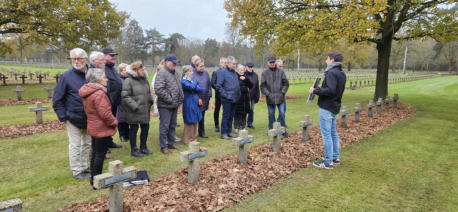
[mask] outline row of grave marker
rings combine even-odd
[[[26,84],[26,79],[28,78],[26,75],[14,74],[15,79],[17,82],[19,77],[22,81],[22,84]],[[8,76],[4,74],[0,73],[0,79],[2,83],[2,85],[7,85],[7,82]],[[36,76],[37,80],[38,78],[39,84],[43,84],[43,79],[46,80],[48,75],[44,74],[45,75],[40,74]],[[56,82],[56,84],[61,76],[61,74],[59,73],[52,77],[55,78]],[[32,77],[33,75],[31,72],[29,75],[29,79],[32,80],[34,79]]]
[[[122,182],[136,178],[136,168],[132,166],[124,168],[121,161],[117,160],[109,163],[108,172],[98,175],[94,177],[94,188],[98,189],[109,188],[109,212],[123,212],[123,187]],[[204,157],[208,154],[208,150],[204,147],[200,147],[200,142],[194,141],[189,143],[189,151],[180,152],[180,161],[188,163],[188,174],[187,181],[190,183],[197,183],[199,179],[200,158]],[[254,137],[248,134],[248,130],[240,130],[238,137],[233,139],[233,145],[238,148],[238,162],[246,165],[248,158],[248,144],[254,142]],[[268,136],[273,137],[273,152],[279,154],[281,151],[281,135],[285,132],[285,128],[280,126],[280,122],[275,122],[273,129],[268,131]],[[22,211],[22,201],[19,199],[0,202],[0,212],[18,212]],[[310,128],[313,124],[309,115],[305,115],[304,120],[299,122],[299,126],[303,127],[302,134],[302,142],[310,140],[309,134]],[[377,102],[377,114],[381,115],[383,102],[385,102],[385,108],[388,112],[391,100],[388,96],[384,101],[380,97]],[[347,127],[346,117],[349,113],[345,105],[341,111],[341,127]],[[355,122],[359,122],[359,114],[362,109],[360,103],[356,103],[355,110]],[[372,108],[375,106],[373,100],[370,100],[368,106],[368,116],[373,118]],[[397,109],[399,97],[398,94],[394,94],[393,101],[393,107]]]
[[[22,86],[17,86],[16,88],[11,91],[16,92],[17,98],[18,101],[22,101],[22,93],[25,92],[25,88],[20,87]],[[53,92],[55,88],[51,87],[45,87],[44,89],[48,94],[47,98],[52,98],[53,94]]]

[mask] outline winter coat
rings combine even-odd
[[[109,98],[112,104],[115,108],[121,104],[121,92],[123,84],[123,80],[120,77],[120,76],[115,69],[113,65],[112,67],[106,65],[105,68],[105,74],[108,80],[107,90]]]
[[[122,105],[124,109],[125,121],[130,124],[145,124],[149,123],[150,117],[150,110],[153,103],[153,99],[151,95],[149,84],[145,76],[143,77],[138,76],[136,72],[135,72],[129,68],[125,70],[127,78],[124,82],[123,87],[121,94],[122,98]]]
[[[237,73],[233,70],[229,70],[228,67],[227,67],[222,70],[218,71],[217,76],[217,80],[216,87],[218,91],[221,95],[221,100],[224,101],[232,103],[236,103],[239,99],[241,95],[239,82],[238,81],[238,77]]]
[[[200,86],[203,90],[203,91],[198,94],[199,98],[202,99],[203,103],[203,105],[204,106],[200,107],[201,111],[205,111],[207,110],[209,105],[209,101],[212,96],[211,83],[209,75],[207,71],[199,72],[195,69],[194,70],[193,77],[193,81],[196,81]]]
[[[264,70],[262,74],[261,81],[261,91],[266,97],[266,104],[279,104],[283,103],[285,99],[285,95],[287,91],[289,86],[289,82],[283,70],[277,68],[269,69]]]
[[[183,117],[183,119],[184,123],[189,124],[193,124],[198,122],[202,119],[202,115],[201,110],[198,104],[198,98],[199,100],[198,94],[202,92],[203,92],[203,90],[201,86],[195,81],[190,81],[184,78],[181,80],[181,84],[184,92],[183,113],[182,111]]]
[[[211,83],[212,88],[215,89],[215,96],[216,98],[220,98],[220,93],[218,91],[216,87],[217,79],[217,74],[220,70],[224,70],[221,68],[217,68],[219,69],[215,70],[212,72]]]
[[[56,86],[55,91],[53,97],[53,108],[58,117],[59,121],[63,122],[68,120],[72,124],[81,129],[87,129],[87,119],[86,114],[84,110],[83,103],[81,98],[78,94],[79,89],[86,83],[85,77],[85,73],[72,67],[72,68],[63,73],[58,82]]]
[[[319,107],[328,110],[334,114],[338,114],[341,106],[341,100],[345,89],[346,79],[346,75],[342,69],[342,65],[340,62],[336,62],[329,65],[324,73],[324,79],[321,88],[314,89],[314,94],[319,95],[318,104]]]
[[[252,101],[254,98],[256,104],[257,103],[258,103],[260,97],[259,82],[258,75],[257,73],[253,71],[254,72],[247,72],[249,71],[245,72],[245,76],[250,80],[252,86],[250,88],[250,94]]]
[[[120,105],[118,105],[116,113],[116,117],[119,123],[123,123],[125,122],[124,118],[125,114],[124,116],[124,111],[125,111],[123,106],[122,105],[122,100]],[[126,77],[119,74],[120,77],[122,81],[123,84],[124,82],[126,78]]]
[[[116,128],[118,123],[116,119],[113,115],[111,111],[111,104],[107,94],[106,88],[99,84],[95,83],[89,83],[82,86],[79,91],[79,95],[83,100],[84,109],[86,113],[87,117],[87,131],[90,136],[97,138],[101,138],[105,137],[112,136],[116,133]]]
[[[251,104],[250,89],[252,86],[252,85],[251,81],[247,78],[245,73],[245,79],[243,80],[240,79],[240,75],[238,80],[240,85],[241,96],[237,102],[236,105],[235,114],[238,115],[245,115],[249,112],[251,108]]]
[[[182,104],[184,97],[183,91],[181,85],[178,75],[175,70],[171,70],[167,67],[165,65],[162,69],[157,72],[154,88],[157,98],[157,108],[178,108]]]

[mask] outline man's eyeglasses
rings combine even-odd
[[[269,62],[270,64],[275,63],[275,61],[271,61],[273,62]]]

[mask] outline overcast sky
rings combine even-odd
[[[208,38],[214,38],[219,41],[225,40],[225,24],[230,21],[224,8],[224,0],[109,0],[117,6],[117,10],[125,11],[129,13],[131,18],[136,19],[144,30],[155,28],[162,34],[166,36],[176,32],[183,34],[186,38],[196,38],[204,40]]]

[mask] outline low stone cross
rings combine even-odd
[[[375,106],[373,100],[369,100],[368,107],[368,117],[373,117],[373,107]]]
[[[45,111],[49,110],[49,107],[42,107],[42,103],[40,102],[36,102],[36,107],[30,107],[28,108],[29,112],[35,112],[36,114],[36,123],[39,124],[43,123],[43,121],[42,116],[43,118],[42,112]]]
[[[205,157],[207,154],[207,149],[202,147],[201,149],[200,144],[200,143],[196,141],[194,141],[189,143],[189,149],[188,151],[180,152],[180,160],[183,162],[188,162],[188,182],[191,183],[195,183],[198,181],[199,177],[199,158]]]
[[[389,96],[387,96],[385,100],[385,109],[388,113],[389,109],[390,101],[391,101]]]
[[[20,199],[16,198],[16,199],[7,200],[7,201],[0,202],[0,212],[22,212],[22,202]]]
[[[6,85],[6,80],[8,77],[6,75],[0,74],[0,77],[3,83],[3,85]]]
[[[34,74],[30,72],[29,75],[30,80],[33,80],[33,76]]]
[[[380,115],[382,114],[382,106],[383,102],[382,98],[378,98],[378,101],[376,102],[377,108],[377,114]]]
[[[17,100],[20,101],[22,100],[22,92],[23,92],[26,90],[20,86],[17,86],[16,89],[12,90],[15,92],[16,92],[17,96]]]
[[[56,82],[57,84],[60,77],[60,74],[58,73],[53,77],[56,79]]]
[[[19,74],[18,73],[14,73],[15,81],[19,80],[18,79],[17,75],[18,77]]]
[[[270,129],[268,132],[268,136],[273,137],[273,152],[278,153],[280,153],[281,149],[281,140],[280,136],[285,133],[285,128],[280,125],[280,122],[274,122],[273,125],[273,129]]]
[[[238,156],[238,162],[246,164],[247,163],[248,153],[248,144],[253,142],[254,140],[253,136],[252,135],[248,135],[248,131],[246,130],[241,130],[239,131],[239,135],[237,138],[233,138],[233,145],[237,147],[238,147],[239,151]]]
[[[109,194],[109,212],[123,212],[123,186],[122,182],[136,178],[136,168],[132,166],[125,168],[124,169],[121,160],[117,160],[109,163],[109,167],[108,168],[109,172],[94,176],[93,183],[94,188],[98,189],[109,188],[110,189]]]
[[[44,90],[46,90],[48,93],[48,98],[52,98],[52,95],[54,88],[50,87],[45,87]]]
[[[25,79],[28,78],[24,75],[20,76],[22,77],[18,77],[22,79],[22,84],[25,84]]]
[[[301,121],[299,122],[299,126],[302,127],[302,137],[301,141],[303,141],[304,142],[309,140],[309,134],[310,128],[312,124],[312,122],[309,115],[305,115],[303,121]]]
[[[360,80],[359,83],[359,87],[362,87],[362,80]]]
[[[361,105],[360,103],[356,103],[355,106],[354,110],[355,112],[355,122],[358,123],[360,122],[360,115],[361,109],[362,111]]]
[[[346,128],[347,126],[347,121],[346,117],[349,113],[349,111],[348,111],[346,106],[343,106],[343,107],[340,113],[341,113],[341,126],[342,128]]]
[[[354,81],[350,80],[350,89],[353,89],[353,82]]]
[[[39,78],[39,84],[42,84],[42,79],[45,77],[41,74],[39,74],[40,75],[37,75],[38,80]]]
[[[399,97],[397,93],[395,93],[393,99],[393,107],[396,108],[397,108],[398,104]]]

